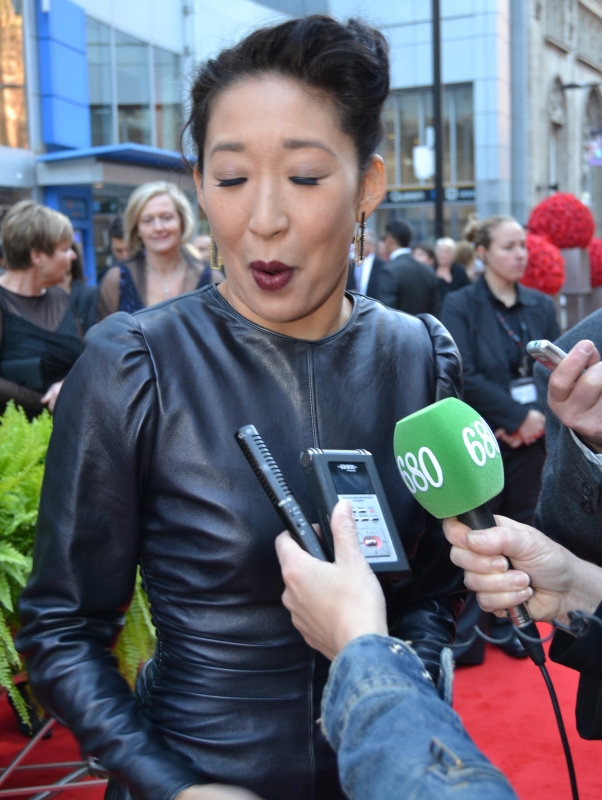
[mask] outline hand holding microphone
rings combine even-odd
[[[447,398],[406,417],[397,423],[394,442],[395,455],[400,473],[407,487],[421,505],[434,516],[441,519],[455,516],[472,530],[481,530],[495,526],[495,521],[486,503],[503,489],[504,475],[499,445],[489,427],[475,410],[456,398]],[[540,639],[525,603],[521,603],[507,608],[507,614],[521,631],[533,639]],[[530,642],[523,639],[523,645],[533,661],[540,666],[546,661],[541,642]]]
[[[450,557],[455,564],[465,570],[465,582],[468,588],[476,592],[478,601],[483,610],[502,615],[505,608],[528,600],[530,612],[534,620],[550,622],[553,618],[565,624],[569,621],[568,612],[576,610],[593,613],[602,599],[602,569],[581,559],[534,528],[497,515],[497,526],[486,530],[473,531],[453,517],[444,521],[444,532],[452,547]],[[513,559],[511,568],[508,559]]]

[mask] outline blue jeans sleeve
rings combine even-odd
[[[401,640],[379,635],[366,635],[352,641],[333,662],[322,702],[322,720],[327,736],[337,753],[341,783],[346,794],[354,800],[391,800],[395,798],[428,800],[518,800],[503,774],[478,750],[466,732],[459,717],[439,696],[430,675],[412,648]]]

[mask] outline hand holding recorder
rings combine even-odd
[[[344,500],[338,502],[331,515],[331,529],[334,542],[335,558],[334,563],[326,563],[313,558],[296,543],[288,532],[281,533],[276,540],[276,551],[279,559],[286,588],[282,598],[285,606],[291,613],[293,623],[310,646],[318,650],[332,661],[353,638],[370,633],[388,634],[384,596],[379,582],[362,553],[351,504]]]

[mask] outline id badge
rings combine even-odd
[[[537,402],[538,396],[534,380],[531,378],[521,378],[510,383],[510,392],[513,400],[523,405]]]

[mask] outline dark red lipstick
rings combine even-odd
[[[249,263],[249,267],[256,282],[259,288],[265,291],[273,292],[278,291],[286,286],[293,276],[294,268],[290,267],[282,262],[276,261],[265,262],[257,260]]]

